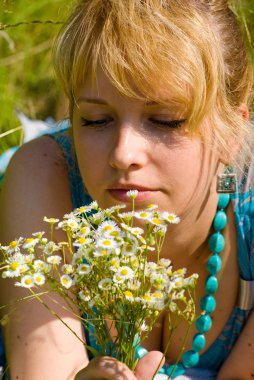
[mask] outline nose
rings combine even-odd
[[[117,128],[115,130],[111,148],[109,156],[109,162],[112,167],[120,170],[137,169],[142,167],[146,165],[148,158],[148,142],[142,132],[137,129],[139,128],[132,125],[130,123],[126,123],[121,125]]]

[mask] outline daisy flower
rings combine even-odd
[[[130,190],[127,192],[127,196],[131,199],[134,200],[138,195],[138,190]]]
[[[178,224],[180,222],[180,218],[174,213],[163,212],[162,211],[161,216],[166,222],[173,224]]]
[[[34,281],[32,276],[30,275],[26,275],[21,279],[20,283],[17,283],[14,285],[28,288],[30,288],[34,286]]]
[[[90,244],[93,240],[90,238],[83,237],[79,237],[78,239],[74,241],[73,245],[79,247],[81,246]]]
[[[80,299],[86,302],[90,301],[91,300],[91,296],[89,295],[88,291],[83,291],[83,290],[79,292],[79,295]]]
[[[59,223],[58,224],[58,228],[60,228],[64,230],[69,230],[73,231],[77,229],[78,227],[78,223],[75,218],[70,218],[66,220]]]
[[[61,263],[62,259],[60,256],[56,255],[52,255],[52,256],[47,257],[47,261],[49,264],[58,265]]]
[[[83,264],[78,265],[77,269],[77,273],[80,275],[85,275],[90,273],[92,269],[92,266],[88,264],[83,263]]]
[[[89,226],[87,225],[82,225],[80,229],[78,235],[82,237],[86,237],[90,232],[91,230]]]
[[[25,239],[24,243],[22,247],[22,248],[26,249],[30,249],[35,247],[35,246],[39,241],[39,239],[32,238],[29,238]]]
[[[146,210],[151,211],[152,211],[158,208],[158,205],[154,204],[149,204],[146,208]]]
[[[52,241],[50,241],[44,245],[42,249],[43,249],[43,253],[47,254],[45,255],[50,255],[56,251],[60,250],[59,249],[59,246],[55,243]]]
[[[47,265],[44,261],[40,260],[35,260],[33,264],[33,268],[37,271],[37,270],[39,271],[45,269]]]
[[[84,213],[86,213],[90,212],[92,208],[91,209],[91,205],[85,205],[83,206],[82,206],[74,210],[74,214],[77,215]]]
[[[63,286],[67,289],[69,289],[70,288],[72,284],[72,280],[70,276],[66,274],[62,275],[60,279],[62,286]]]
[[[39,272],[38,272],[34,274],[33,277],[34,283],[37,285],[42,285],[44,284],[46,279],[44,275],[45,274],[43,274]]]
[[[120,230],[116,223],[113,221],[112,221],[108,220],[110,221],[105,221],[99,225],[98,230],[97,230],[99,234],[101,233],[105,236],[119,236],[120,232]]]
[[[127,291],[123,291],[125,292],[123,293],[127,300],[131,301],[132,303],[135,299],[135,298],[132,292],[128,290]]]
[[[74,271],[74,269],[72,265],[70,264],[64,264],[62,267],[62,271],[66,274],[72,274]]]
[[[19,238],[19,239],[14,240],[9,244],[10,245],[5,247],[3,246],[0,247],[5,250],[7,254],[10,254],[14,252],[19,250],[19,248],[21,245],[24,239],[23,238]]]
[[[109,269],[115,272],[120,268],[120,261],[119,259],[114,257],[114,258],[111,259],[109,263],[110,263],[110,265]]]
[[[117,244],[115,240],[111,238],[109,238],[105,237],[107,238],[102,238],[98,239],[97,246],[100,248],[109,249],[113,249],[117,247]]]
[[[48,222],[46,223],[54,224],[59,222],[59,219],[53,218],[47,218],[46,215],[43,219],[43,221]]]
[[[119,268],[116,274],[117,275],[123,278],[124,280],[131,279],[134,277],[134,272],[130,267],[126,266],[123,266]]]
[[[153,212],[147,211],[142,211],[138,212],[134,212],[134,216],[138,219],[145,220],[149,221],[153,214],[151,213]]]
[[[109,278],[104,278],[106,279],[102,279],[98,284],[98,287],[102,290],[109,290],[111,288],[112,284],[112,280]]]
[[[162,227],[160,226],[164,226],[166,225],[164,220],[158,216],[156,215],[151,215],[153,216],[149,217],[149,222],[154,225],[157,226]]]

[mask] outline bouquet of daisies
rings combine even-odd
[[[34,297],[44,303],[40,297],[43,290],[58,293],[66,302],[69,308],[76,314],[77,306],[80,311],[80,319],[93,337],[95,344],[86,348],[96,355],[113,355],[133,369],[136,363],[136,349],[150,332],[159,314],[163,311],[167,311],[183,318],[191,325],[196,319],[194,298],[197,275],[186,277],[186,269],[173,270],[170,260],[159,258],[168,224],[179,222],[179,218],[173,213],[159,212],[156,205],[150,205],[144,210],[135,210],[134,203],[137,191],[130,191],[129,195],[133,203],[132,211],[124,212],[124,205],[119,205],[103,210],[99,208],[97,202],[79,208],[64,216],[62,221],[52,218],[43,218],[50,225],[50,239],[46,238],[43,232],[33,233],[31,238],[20,238],[12,242],[7,246],[0,246],[3,255],[2,270],[2,278],[15,278],[15,285],[28,288]],[[64,230],[66,234],[66,241],[56,243],[53,238],[55,228]],[[156,258],[155,262],[148,262],[148,255],[152,252]]]

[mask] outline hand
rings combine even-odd
[[[151,380],[162,358],[163,354],[158,351],[152,351],[139,360],[134,373],[124,364],[111,357],[102,357],[96,358],[90,361],[87,367],[77,373],[75,380]],[[163,359],[160,366],[163,366],[165,360]]]

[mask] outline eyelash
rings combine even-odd
[[[186,123],[186,119],[172,120],[159,120],[151,118],[147,119],[152,123],[162,127],[165,127],[175,129],[179,128],[185,121]],[[81,125],[84,127],[93,127],[91,126],[103,127],[105,126],[113,120],[112,118],[105,119],[91,120],[81,117]]]

